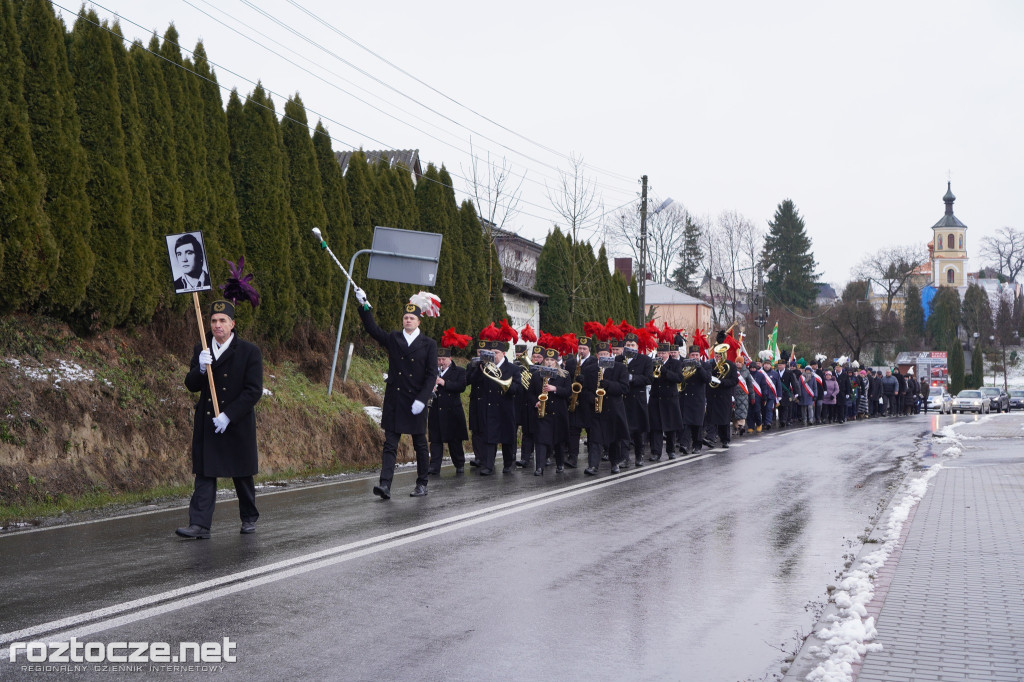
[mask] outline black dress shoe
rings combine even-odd
[[[515,466],[522,468],[528,467],[532,462],[532,460],[518,460],[515,462]]]
[[[610,470],[612,474],[616,474],[620,473],[620,467],[617,465],[611,467],[611,470]]]
[[[644,463],[642,457],[636,459],[634,465],[637,467],[644,466]]]
[[[480,465],[480,463],[475,459],[470,461],[470,466],[473,467],[479,467]]]
[[[426,484],[416,484],[414,491],[410,493],[410,497],[420,497],[428,495]]]
[[[256,522],[242,522],[240,532],[240,534],[252,534],[256,532]]]
[[[724,449],[729,449],[729,443],[725,442],[726,443],[722,443],[721,446]]]
[[[584,473],[587,475],[593,476],[597,475],[598,471],[596,467],[586,467],[588,468],[584,469]]]
[[[374,486],[372,493],[380,497],[384,500],[389,500],[391,496],[390,491],[390,485],[380,485]]]
[[[428,470],[428,476],[439,476],[441,472],[439,471],[430,470],[429,472]]]
[[[690,451],[688,447],[683,447],[680,449],[681,455],[686,455],[690,454]]]
[[[556,473],[563,473],[564,471],[564,466],[557,466],[556,469]]]
[[[574,469],[577,468],[577,464],[574,462],[566,461],[564,465],[566,468],[570,468]]]
[[[539,468],[535,469],[534,474],[536,476],[542,476],[544,472],[543,468]]]
[[[463,474],[464,472],[464,468],[462,467],[457,467],[455,471],[457,475],[458,474]]]
[[[503,467],[502,472],[504,474],[511,473],[513,469],[513,466],[507,466]]]
[[[187,527],[177,528],[175,532],[178,536],[191,539],[210,539],[210,530],[197,525],[193,524]]]
[[[479,473],[479,475],[484,476],[488,476],[493,475],[494,471],[491,469],[480,468]]]
[[[602,456],[601,460],[603,461],[607,461],[609,460],[609,456],[606,454]]]
[[[669,453],[667,456],[667,459],[672,460],[674,460],[676,457],[677,456],[673,453]]]
[[[657,455],[659,456],[654,456],[648,457],[649,461],[656,462],[660,461],[661,459],[661,455]]]

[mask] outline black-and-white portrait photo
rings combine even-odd
[[[175,293],[183,293],[210,290],[211,286],[208,265],[201,231],[180,234],[170,235],[165,236],[174,283]]]

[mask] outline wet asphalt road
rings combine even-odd
[[[7,661],[9,642],[76,637],[81,641],[234,641],[238,661],[224,664],[216,679],[644,679],[723,680],[771,679],[785,657],[810,630],[826,590],[895,484],[928,444],[920,438],[953,418],[924,416],[785,431],[735,440],[733,449],[626,471],[618,476],[585,477],[580,469],[537,477],[524,471],[487,478],[445,470],[424,499],[409,498],[415,472],[398,474],[390,503],[371,495],[375,477],[257,496],[262,516],[256,535],[240,536],[235,501],[219,502],[211,541],[182,541],[171,533],[187,521],[184,509],[0,537],[0,649],[0,679],[65,678],[69,673],[28,673]],[[206,673],[99,673],[91,668],[75,679],[193,679]]]

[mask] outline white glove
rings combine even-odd
[[[419,415],[425,409],[425,405],[422,401],[416,400],[412,403],[411,411],[413,415]]]
[[[212,364],[213,360],[212,353],[209,349],[205,349],[200,352],[198,358],[200,373],[205,373],[207,370],[207,366]]]
[[[225,413],[221,412],[220,414],[212,419],[215,429],[216,434],[224,433],[230,421],[229,417]]]
[[[354,292],[357,302],[363,305],[369,306],[366,294],[364,290],[357,286],[354,286]]]
[[[716,387],[721,384],[721,379],[718,377],[712,377],[710,383],[712,386]]]

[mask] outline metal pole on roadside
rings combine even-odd
[[[642,327],[646,322],[646,304],[647,238],[647,203],[648,175],[643,175],[641,179],[642,185],[640,212],[641,219],[639,249],[639,266],[637,275],[638,297],[638,311],[637,326]]]

